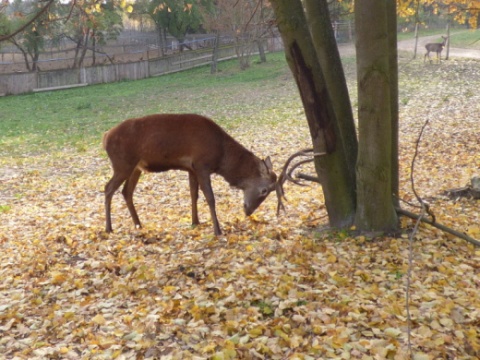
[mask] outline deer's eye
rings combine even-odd
[[[262,188],[261,191],[261,195],[264,196],[268,195],[268,189],[266,188]]]

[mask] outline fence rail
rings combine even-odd
[[[179,71],[209,64],[213,55],[213,48],[181,52],[173,55],[140,61],[124,63],[106,64],[76,69],[67,69],[35,72],[0,74],[0,96],[21,94],[25,93],[60,89],[127,80],[137,80]],[[218,62],[236,57],[235,45],[223,46],[219,49]],[[266,40],[265,45],[266,52],[283,51],[283,44],[280,38],[271,38]]]

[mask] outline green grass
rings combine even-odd
[[[17,153],[41,153],[56,149],[70,148],[81,150],[95,144],[99,144],[102,133],[124,119],[153,113],[194,112],[211,116],[228,128],[249,114],[274,106],[276,99],[272,98],[269,103],[269,89],[273,86],[277,87],[281,81],[291,83],[291,77],[283,53],[268,54],[268,63],[258,63],[254,58],[250,68],[241,72],[236,61],[220,63],[218,75],[211,75],[209,67],[203,67],[183,72],[136,81],[97,85],[66,90],[5,97],[0,99],[0,154],[5,155]],[[251,96],[244,96],[253,92],[262,93],[262,102],[252,103]]]
[[[428,29],[422,28],[418,30],[418,35],[419,37],[426,36],[431,36],[436,35],[440,38],[441,35],[445,35],[446,31],[443,29]],[[407,31],[405,32],[401,32],[397,33],[397,37],[399,41],[404,40],[413,39],[415,35],[414,31]]]
[[[480,49],[480,30],[464,30],[466,31],[453,32],[450,37],[451,42],[451,46],[465,48],[476,49]]]

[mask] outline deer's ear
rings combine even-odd
[[[269,156],[263,160],[264,163],[269,171],[272,171],[273,170],[273,166],[270,158]]]

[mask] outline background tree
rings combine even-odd
[[[257,48],[260,54],[261,61],[266,61],[263,45],[263,38],[267,35],[273,20],[273,14],[269,2],[265,0],[217,0],[214,7],[204,12],[204,25],[206,29],[215,33],[218,37],[223,36],[233,39],[238,60],[241,69],[247,69],[250,65],[250,60],[252,52]]]
[[[105,44],[107,40],[116,38],[123,29],[122,23],[121,8],[113,1],[108,1],[100,3],[95,0],[88,0],[84,2],[75,2],[70,6],[62,6],[62,17],[68,19],[64,26],[62,35],[66,37],[75,43],[75,53],[73,67],[76,68],[81,67],[83,63],[88,50],[92,50],[92,64],[96,62],[97,45]]]
[[[7,4],[0,4],[0,37],[5,36],[11,32],[10,27],[10,22],[9,18],[6,14],[6,12]],[[0,49],[1,47],[2,43],[0,41]]]
[[[23,31],[9,38],[8,41],[16,47],[23,55],[26,67],[30,71],[34,71],[38,70],[38,62],[40,55],[44,48],[45,42],[51,33],[54,23],[51,19],[52,7],[47,11],[43,12],[40,16],[36,16],[42,8],[44,4],[40,1],[24,2],[20,0],[16,0],[12,5],[10,19],[4,22],[4,29],[13,32],[15,29],[23,27]]]
[[[159,44],[163,55],[166,47],[166,39],[167,33],[178,40],[181,52],[185,48],[191,48],[185,41],[186,33],[198,31],[202,23],[202,15],[200,10],[200,6],[210,3],[210,0],[180,0],[142,0],[134,4],[134,13],[139,14],[148,14],[155,25],[158,34]]]

